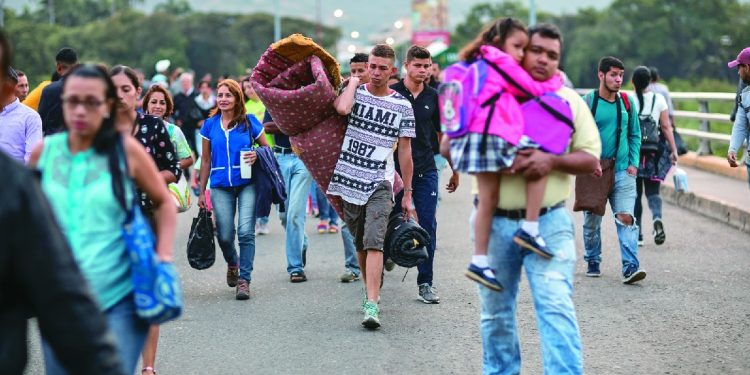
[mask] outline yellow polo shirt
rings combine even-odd
[[[568,152],[577,151],[584,151],[599,159],[601,152],[601,142],[598,129],[588,106],[581,97],[574,90],[564,87],[556,92],[569,102],[572,110],[575,130],[572,136]],[[526,207],[525,190],[525,178],[521,175],[502,175],[500,181],[500,194],[498,207],[505,209],[522,209]],[[568,199],[571,193],[571,185],[568,174],[559,171],[553,170],[548,176],[542,207],[547,207]]]
[[[28,94],[26,98],[22,103],[27,106],[31,108],[35,111],[38,111],[38,107],[40,102],[42,92],[45,87],[51,83],[48,79],[42,82]]]

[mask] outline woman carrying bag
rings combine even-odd
[[[663,95],[653,92],[649,88],[651,73],[645,66],[639,66],[633,71],[632,82],[635,89],[642,133],[642,143],[636,184],[637,190],[637,196],[635,204],[635,213],[636,219],[639,224],[639,235],[638,242],[639,246],[643,246],[643,236],[641,231],[643,226],[641,219],[643,211],[643,206],[641,202],[644,191],[653,217],[653,232],[654,242],[658,245],[663,244],[666,238],[662,217],[662,200],[660,194],[660,187],[672,166],[676,165],[678,157],[677,150],[669,116],[668,105]],[[653,134],[651,142],[649,140],[649,134]]]
[[[71,246],[74,256],[101,308],[105,313],[126,373],[133,374],[150,325],[137,315],[131,271],[132,264],[126,243],[125,222],[130,211],[124,208],[134,205],[134,185],[144,192],[151,203],[155,225],[157,257],[162,262],[171,262],[176,220],[176,212],[165,184],[149,155],[135,139],[118,131],[115,124],[118,100],[117,91],[105,68],[99,66],[83,65],[73,70],[64,82],[62,100],[64,118],[68,131],[48,137],[34,150],[30,163],[42,172],[41,185]],[[46,374],[65,374],[50,348],[44,344]]]
[[[247,115],[244,104],[245,100],[240,86],[235,80],[227,79],[217,85],[217,106],[203,125],[201,132],[203,153],[201,159],[199,207],[206,208],[206,198],[205,193],[210,175],[211,196],[217,228],[217,238],[228,267],[226,279],[228,287],[236,287],[236,300],[249,300],[249,287],[255,252],[255,229],[256,193],[254,179],[243,177],[242,164],[253,165],[259,157],[252,149],[254,142],[263,147],[268,145],[262,126],[253,115]],[[239,258],[235,247],[235,234],[239,243]]]

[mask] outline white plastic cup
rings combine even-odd
[[[680,168],[676,168],[676,169],[673,175],[673,180],[674,186],[676,191],[681,192],[689,192],[688,177],[686,171]]]
[[[242,148],[240,152],[240,159],[241,159],[240,163],[241,177],[244,179],[250,179],[252,176],[252,166],[248,164],[245,160],[245,155],[246,155],[253,151],[253,149],[249,148]]]

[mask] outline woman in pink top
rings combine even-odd
[[[538,148],[537,144],[524,135],[524,120],[518,98],[528,98],[527,93],[537,95],[557,91],[562,85],[563,81],[559,74],[546,82],[536,82],[520,65],[528,39],[527,29],[518,19],[507,18],[496,21],[461,51],[461,61],[455,68],[460,79],[462,90],[462,115],[469,132],[450,141],[450,155],[456,170],[472,174],[477,178],[479,198],[475,227],[475,251],[466,276],[493,290],[501,291],[502,287],[489,267],[487,256],[492,217],[499,198],[500,173],[512,165],[518,150],[526,148]],[[538,223],[546,182],[545,178],[527,181],[526,188],[527,203],[525,220],[513,239],[518,245],[548,259],[553,257],[540,235]],[[511,84],[508,79],[513,80],[515,84]],[[515,85],[522,86],[523,91]]]

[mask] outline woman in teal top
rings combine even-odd
[[[133,182],[146,193],[154,204],[156,215],[157,255],[163,261],[171,261],[176,214],[167,189],[149,155],[139,143],[129,135],[119,135],[114,126],[116,98],[115,87],[103,68],[85,64],[71,72],[64,83],[62,100],[64,118],[68,131],[47,138],[44,143],[35,148],[30,163],[42,172],[41,185],[51,204],[58,221],[70,244],[75,258],[101,308],[107,316],[126,373],[133,373],[149,326],[135,314],[130,275],[130,264],[122,232],[126,214],[124,206],[129,209],[133,201]],[[44,349],[46,374],[66,374],[46,344]],[[123,176],[120,144],[121,142],[129,166],[128,177]]]

